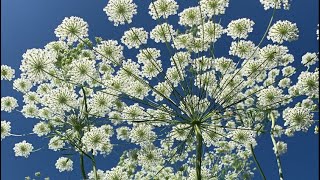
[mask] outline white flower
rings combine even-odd
[[[54,150],[52,151],[57,151],[64,147],[65,144],[63,140],[61,140],[61,138],[57,136],[53,136],[55,137],[51,138],[48,145],[49,149]]]
[[[238,56],[238,57],[243,59],[250,58],[251,58],[255,55],[253,54],[256,50],[255,44],[251,41],[247,41],[241,40],[238,42],[232,42],[231,46],[230,47],[229,54],[231,55]]]
[[[158,43],[161,42],[165,43],[166,42],[170,42],[171,40],[171,36],[174,36],[175,34],[175,32],[172,25],[170,25],[167,23],[162,23],[164,24],[157,25],[150,33],[150,38],[153,39],[154,39],[154,41]]]
[[[14,148],[13,149],[15,153],[15,156],[24,156],[25,158],[29,158],[28,157],[32,151],[33,149],[33,148],[32,144],[28,143],[25,140],[19,143],[16,143]]]
[[[5,65],[1,65],[1,80],[6,80],[11,81],[15,76],[15,70],[13,69],[9,66]]]
[[[66,42],[62,41],[54,41],[49,43],[45,46],[46,51],[47,50],[52,51],[57,54],[63,51],[68,49],[68,46]]]
[[[126,45],[129,49],[133,48],[137,48],[138,49],[140,45],[145,44],[147,43],[148,33],[142,28],[136,28],[134,27],[130,29],[129,30],[124,32],[124,34],[121,39],[121,42]]]
[[[7,121],[1,121],[1,142],[5,137],[10,135],[11,127],[11,122]]]
[[[103,171],[99,169],[95,172],[97,173],[97,177],[96,179],[95,174],[93,170],[88,173],[88,177],[89,179],[87,180],[104,180],[102,179],[106,176],[105,175],[104,171]]]
[[[97,151],[100,151],[101,154],[108,154],[110,153],[112,149],[112,145],[110,143],[110,138],[109,140],[110,134],[106,133],[105,129],[102,127],[98,128],[96,127],[92,127],[89,132],[85,132],[81,140],[82,142],[85,146],[86,151],[88,152],[92,150],[94,154],[97,154]]]
[[[173,89],[172,89],[168,83],[169,82],[159,82],[154,88],[159,92],[161,93],[152,92],[152,95],[155,96],[155,100],[156,102],[158,101],[162,101],[164,97],[169,97]],[[161,94],[163,95],[160,95]]]
[[[177,87],[179,83],[179,82],[183,80],[182,74],[184,74],[184,72],[179,72],[177,68],[173,67],[169,67],[171,68],[168,68],[166,72],[166,76],[169,82],[170,80],[171,84],[173,84],[174,87]]]
[[[49,134],[50,130],[50,128],[48,124],[44,122],[40,122],[36,124],[33,129],[33,132],[39,136],[39,137]]]
[[[25,94],[24,94],[23,98],[23,102],[26,104],[38,104],[40,101],[40,95],[35,92],[30,91],[28,92]]]
[[[136,56],[138,60],[138,63],[146,64],[146,63],[154,61],[158,58],[160,57],[160,50],[158,50],[155,48],[147,48],[145,49],[141,49],[139,50],[139,54]]]
[[[298,83],[296,84],[298,89],[299,89],[299,92],[308,96],[319,97],[319,72],[313,72],[315,73],[309,72],[303,72],[299,75],[298,79]]]
[[[287,128],[289,128],[295,131],[307,131],[309,127],[313,124],[313,114],[311,114],[309,109],[302,107],[296,107],[292,108],[289,108],[285,109],[283,113],[283,117],[285,121],[285,126],[290,126]]]
[[[177,52],[170,58],[171,64],[171,66],[175,66],[176,68],[180,69],[180,71],[186,67],[186,65],[187,67],[190,61],[191,63],[191,57],[190,53],[186,52]]]
[[[118,26],[120,24],[131,23],[134,15],[137,14],[137,8],[136,4],[134,4],[132,0],[109,0],[107,6],[102,10],[105,11],[108,16],[109,21],[110,21],[114,22],[114,26]]]
[[[21,111],[23,115],[27,118],[32,118],[37,117],[38,113],[38,107],[34,104],[28,104],[24,105]]]
[[[203,24],[203,28],[202,30],[202,25],[198,26],[198,34],[200,38],[204,38],[206,42],[207,41],[212,42],[216,42],[222,35],[224,32],[223,28],[220,24],[214,23],[210,21],[207,22]]]
[[[229,135],[230,138],[237,143],[242,143],[238,145],[241,145],[247,146],[251,145],[255,146],[256,144],[254,131],[242,130],[240,126],[239,129],[235,130],[232,130]]]
[[[56,168],[60,171],[58,172],[68,171],[72,171],[73,169],[73,161],[71,159],[64,157],[60,157],[56,162],[55,164]]]
[[[122,180],[129,179],[128,175],[127,174],[123,168],[118,166],[111,169],[112,170],[107,170],[105,174],[104,180]]]
[[[165,19],[169,18],[168,17],[168,16],[176,14],[179,6],[178,5],[174,0],[155,0],[157,1],[152,1],[149,6],[149,13],[152,17],[155,20],[162,17]]]
[[[201,37],[197,38],[193,38],[193,39],[190,43],[189,45],[188,43],[188,48],[186,48],[190,51],[193,51],[195,53],[206,51],[209,49],[210,45],[210,41],[208,41],[204,39]]]
[[[100,91],[93,95],[91,99],[89,101],[89,107],[96,107],[91,110],[92,115],[93,114],[95,114],[103,116],[110,111],[110,109],[113,104],[112,104],[114,100],[114,96],[109,95]]]
[[[32,84],[28,79],[24,78],[17,78],[19,79],[15,79],[13,82],[13,89],[17,90],[18,91],[23,93],[27,92],[32,88]]]
[[[128,119],[130,121],[135,120],[139,120],[139,118],[143,119],[146,114],[144,111],[144,108],[138,105],[138,103],[134,103],[136,104],[130,106],[124,107],[122,116],[124,120],[125,119]]]
[[[281,155],[287,152],[287,143],[281,142],[283,141],[278,141],[276,144],[277,153],[274,146],[273,149],[275,153],[275,154],[280,155]]]
[[[186,33],[188,34],[180,34],[175,37],[174,37],[173,41],[174,43],[172,45],[173,47],[179,50],[180,49],[188,48],[192,42],[193,40],[193,35],[190,33]]]
[[[237,38],[241,39],[245,39],[249,36],[247,35],[253,31],[252,25],[253,26],[255,23],[251,20],[246,18],[242,18],[240,19],[234,20],[229,23],[226,30],[228,36],[229,36],[233,39],[237,39]]]
[[[215,62],[214,67],[216,71],[220,71],[221,73],[226,74],[228,72],[232,72],[233,68],[234,70],[235,64],[232,59],[227,58],[223,57],[219,57],[221,58],[217,58],[214,60]],[[213,64],[210,62],[208,63],[202,63],[205,64],[209,64],[210,66],[210,63]],[[214,59],[210,59],[210,61],[214,61],[212,60]]]
[[[107,41],[103,41],[96,47],[94,47],[94,49],[97,53],[96,54],[98,59],[102,60],[108,63],[108,64],[112,63],[114,64],[121,63],[124,57],[123,56],[123,47],[120,45],[119,45],[117,41],[113,40],[109,40]]]
[[[286,66],[288,67],[284,67],[282,70],[283,77],[284,76],[289,77],[295,73],[295,68],[291,66]]]
[[[200,0],[200,5],[202,9],[202,11],[204,11],[208,17],[212,17],[213,15],[217,15],[224,14],[226,9],[227,8],[229,4],[229,0]]]
[[[92,79],[95,79],[95,75],[97,74],[95,67],[95,61],[90,60],[86,58],[82,58],[74,61],[70,64],[70,70],[68,71],[68,75],[69,75],[72,82],[83,84],[84,82],[88,82],[95,81]]]
[[[137,153],[138,157],[138,163],[143,166],[141,167],[148,168],[149,168],[157,165],[162,163],[161,160],[162,162],[161,150],[152,145],[145,145],[147,146],[143,146],[141,150]]]
[[[282,44],[285,41],[294,41],[298,39],[299,35],[298,36],[299,31],[296,25],[296,23],[293,23],[289,21],[285,20],[286,21],[278,21],[273,25],[271,27],[268,34],[267,39],[271,39],[274,43],[278,43]]]
[[[127,59],[127,60],[123,62],[122,67],[123,68],[118,71],[118,74],[120,77],[122,81],[132,79],[130,80],[135,80],[133,75],[138,76],[141,74],[140,67],[140,65],[131,59]]]
[[[318,55],[316,53],[312,53],[308,52],[302,56],[302,60],[301,62],[303,65],[308,67],[312,65],[316,64],[317,61],[319,61]]]
[[[279,87],[283,88],[287,88],[290,87],[291,83],[291,79],[289,78],[284,78],[280,80],[279,83]]]
[[[205,15],[201,15],[199,7],[190,7],[185,9],[180,13],[179,14],[179,24],[181,25],[193,27],[191,26],[196,25],[202,24],[201,23],[204,17],[203,16]]]
[[[128,140],[129,138],[130,130],[132,130],[128,127],[120,127],[116,129],[117,135],[117,139],[122,140]]]
[[[259,58],[262,62],[263,67],[264,67],[267,69],[271,69],[277,66],[283,65],[281,66],[286,66],[288,63],[293,62],[293,57],[291,54],[287,54],[288,52],[288,48],[284,46],[274,45],[270,45],[270,44],[260,49],[259,54]]]
[[[145,144],[149,142],[151,142],[156,138],[156,134],[151,130],[153,129],[152,126],[148,125],[139,125],[141,124],[134,126],[131,131],[129,136],[132,142],[138,144]]]
[[[8,97],[1,97],[1,111],[11,112],[12,111],[17,107],[18,107],[18,104],[16,99],[12,97],[6,96]]]
[[[260,2],[264,7],[265,10],[267,10],[271,8],[276,9],[281,9],[282,5],[283,7],[283,9],[288,10],[289,10],[290,7],[289,0],[260,0]]]
[[[283,101],[284,97],[283,92],[281,89],[271,86],[267,88],[262,90],[257,93],[258,99],[258,104],[264,107],[264,108],[268,108],[277,107],[281,104],[283,103]]]
[[[52,77],[49,75],[54,68],[54,64],[56,61],[55,55],[51,52],[46,50],[38,49],[29,49],[23,54],[23,58],[22,63],[20,67],[20,69],[22,72],[21,77],[24,77],[33,82],[38,83],[39,83]]]
[[[128,93],[128,94],[137,98],[142,99],[147,96],[149,95],[150,88],[147,86],[141,83],[137,83],[139,82],[135,83],[134,83],[128,86],[128,89],[126,90]],[[150,73],[144,76],[148,77],[152,77],[157,74],[153,74]],[[143,67],[149,66],[147,65]],[[159,72],[159,70],[156,71]]]
[[[150,62],[146,62],[143,66],[142,69],[142,75],[147,78],[149,79],[153,79],[152,78],[157,76],[159,73],[163,71],[162,68],[161,60],[154,60]]]
[[[72,43],[77,41],[86,37],[88,37],[88,24],[81,18],[72,16],[70,17],[65,17],[62,22],[55,30],[56,37],[57,37],[62,41],[67,40],[68,43]]]
[[[173,139],[175,139],[179,141],[183,141],[188,138],[187,137],[188,133],[190,132],[191,126],[187,124],[179,124],[175,126],[174,126],[171,131],[170,133],[170,137]]]
[[[44,96],[43,100],[43,104],[47,105],[49,107],[53,110],[55,110],[58,112],[65,111],[69,111],[73,108],[76,108],[77,104],[78,106],[77,100],[77,96],[73,90],[66,87],[62,87],[58,88],[50,90],[50,92]]]

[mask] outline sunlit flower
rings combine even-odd
[[[70,17],[66,17],[59,26],[55,29],[55,33],[58,38],[63,41],[66,40],[67,40],[68,43],[72,43],[81,39],[88,37],[88,24],[81,18],[72,16]]]
[[[33,149],[33,148],[32,144],[28,143],[25,140],[19,143],[15,144],[15,147],[13,149],[15,153],[15,156],[22,156],[26,158],[28,158],[28,157],[32,151]]]
[[[60,171],[58,172],[68,171],[72,171],[73,169],[73,161],[71,159],[64,157],[60,157],[56,162],[55,164],[56,168]]]
[[[245,39],[249,36],[247,35],[253,31],[252,25],[253,26],[255,23],[251,20],[246,18],[242,18],[240,19],[231,21],[228,25],[227,30],[226,28],[227,35],[233,38],[234,39],[238,38],[241,39]]]
[[[157,1],[152,1],[149,6],[149,13],[152,17],[152,18],[156,20],[157,19],[162,17],[166,19],[168,16],[176,14],[178,9],[178,4],[173,0],[155,0]]]
[[[117,26],[120,24],[131,23],[134,15],[137,14],[137,8],[136,4],[134,4],[132,0],[109,0],[107,6],[102,10],[105,11],[108,16],[109,21],[115,22],[114,23],[114,25]]]
[[[18,107],[18,104],[16,99],[12,97],[8,97],[8,96],[6,97],[1,97],[1,111],[11,112],[12,111],[17,107]]]
[[[15,76],[15,70],[10,67],[6,65],[1,65],[1,80],[6,80],[11,81]]]
[[[148,33],[142,28],[132,28],[125,32],[121,39],[121,42],[126,45],[129,49],[134,48],[139,48],[140,45],[145,44],[147,43]]]
[[[5,137],[10,135],[11,127],[11,122],[7,121],[1,121],[1,142]]]
[[[299,31],[295,23],[291,23],[290,21],[277,21],[275,24],[270,27],[269,32],[267,38],[272,40],[273,42],[282,44],[285,41],[293,41],[298,39],[299,35],[298,36]]]

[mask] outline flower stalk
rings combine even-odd
[[[274,150],[276,157],[278,168],[279,176],[280,178],[278,179],[282,180],[284,179],[283,177],[283,173],[280,159],[277,147],[277,145],[273,132],[275,125],[275,119],[273,113],[271,113],[269,114],[272,121],[271,130],[271,138],[274,148]]]
[[[195,124],[194,127],[197,141],[196,150],[196,174],[197,180],[201,180],[202,179],[201,175],[201,171],[202,155],[202,147],[203,139],[201,133],[200,126],[199,124]]]

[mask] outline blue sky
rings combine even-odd
[[[120,39],[124,30],[128,29],[129,25],[114,27],[108,20],[102,9],[106,6],[107,1],[79,0],[27,0],[1,0],[1,63],[14,67],[18,75],[23,52],[31,48],[42,48],[49,42],[55,40],[54,29],[60,24],[64,17],[79,16],[89,23],[89,33],[91,38],[97,36],[107,39]],[[78,158],[74,158],[74,171],[70,173],[59,173],[54,166],[56,160],[60,157],[59,153],[48,150],[46,144],[48,139],[43,138],[40,143],[38,136],[27,136],[27,141],[32,142],[36,148],[44,146],[44,150],[32,154],[28,159],[15,157],[12,149],[15,143],[22,141],[25,137],[8,137],[1,142],[1,179],[8,180],[15,180],[22,179],[26,176],[31,176],[39,170],[42,174],[42,178],[48,176],[52,179],[80,179],[80,173],[78,165]],[[298,133],[292,138],[285,139],[288,144],[288,153],[282,156],[283,169],[285,178],[292,180],[316,180],[319,176],[319,136],[313,134],[313,128],[307,133]],[[293,0],[290,11],[281,11],[276,13],[275,20],[286,19],[297,23],[300,33],[300,39],[292,43],[285,43],[289,48],[290,52],[295,56],[297,66],[301,60],[301,56],[307,52],[318,52],[319,47],[315,32],[319,19],[319,0],[301,1]],[[258,0],[231,0],[230,5],[221,21],[224,28],[231,20],[246,17],[251,19],[255,22],[254,31],[249,39],[257,42],[264,32],[271,15],[271,11],[264,11]],[[278,174],[276,162],[273,154],[270,136],[266,135],[257,140],[259,144],[256,150],[257,156],[266,174],[267,179],[278,179]],[[14,133],[27,133],[32,131],[33,126],[38,120],[24,118],[21,114],[13,113],[1,113],[1,120],[11,120]],[[148,31],[157,24],[147,14],[148,1],[142,0],[135,0],[139,7],[138,15],[134,16],[133,23],[129,26],[145,27]],[[116,164],[119,158],[117,154],[113,153],[105,158],[98,158],[98,167],[104,170],[109,169]],[[12,83],[4,81],[1,85],[1,96],[14,96],[21,100],[21,95],[12,89]],[[231,42],[230,38],[225,38],[217,43],[217,56],[225,55]],[[177,0],[182,7],[186,7],[194,5],[190,0]],[[136,50],[124,52],[126,57],[135,56]],[[257,171],[254,179],[261,179]]]

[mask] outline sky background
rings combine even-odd
[[[77,16],[88,22],[90,37],[100,36],[104,39],[120,39],[126,29],[131,26],[142,27],[149,31],[157,24],[148,14],[149,1],[141,0],[133,0],[138,6],[138,13],[134,18],[132,24],[123,26],[115,27],[109,22],[103,9],[108,1],[88,0],[27,0],[1,0],[1,63],[16,68],[16,77],[20,75],[19,67],[21,63],[22,55],[29,48],[42,48],[51,41],[57,40],[54,34],[54,30],[62,21],[64,17]],[[81,179],[78,157],[73,158],[74,164],[74,171],[70,173],[59,173],[54,164],[60,156],[59,152],[55,152],[47,149],[48,139],[31,136],[26,137],[8,137],[1,142],[1,180],[19,180],[32,175],[39,170],[42,174],[40,180],[48,176],[54,180]],[[292,180],[314,180],[319,179],[319,135],[314,135],[312,127],[308,133],[298,133],[292,138],[284,139],[288,144],[288,152],[281,157],[285,179]],[[297,23],[300,33],[299,40],[291,43],[284,43],[289,47],[289,51],[295,56],[295,64],[299,66],[302,56],[307,52],[318,52],[319,47],[316,38],[316,27],[319,22],[318,16],[319,12],[319,0],[300,1],[293,0],[290,11],[277,11],[275,20],[284,19]],[[264,11],[258,0],[231,0],[225,15],[221,17],[221,24],[225,27],[231,20],[246,17],[255,21],[254,30],[249,39],[257,43],[263,34],[271,15],[272,11]],[[272,143],[269,135],[265,135],[258,139],[257,156],[268,179],[278,179],[278,172],[275,157],[272,150]],[[12,133],[21,134],[31,132],[34,124],[39,122],[35,119],[26,119],[20,113],[1,113],[1,120],[10,120],[12,127]],[[14,156],[13,148],[15,143],[20,142],[25,139],[33,144],[36,149],[44,146],[44,149],[30,155],[28,159]],[[120,156],[113,152],[105,158],[98,158],[98,169],[108,170],[118,162]],[[22,96],[12,89],[12,82],[1,81],[1,96],[15,96],[21,103]],[[218,57],[226,55],[232,39],[224,36],[216,44]],[[178,0],[180,8],[194,6],[196,1],[184,0]],[[125,57],[134,57],[137,51],[125,49]],[[169,64],[168,56],[161,55],[165,61],[164,65]],[[262,179],[257,171],[254,179]],[[150,45],[157,46],[149,40]],[[168,20],[176,21],[177,17]],[[265,40],[264,44],[269,43]]]

